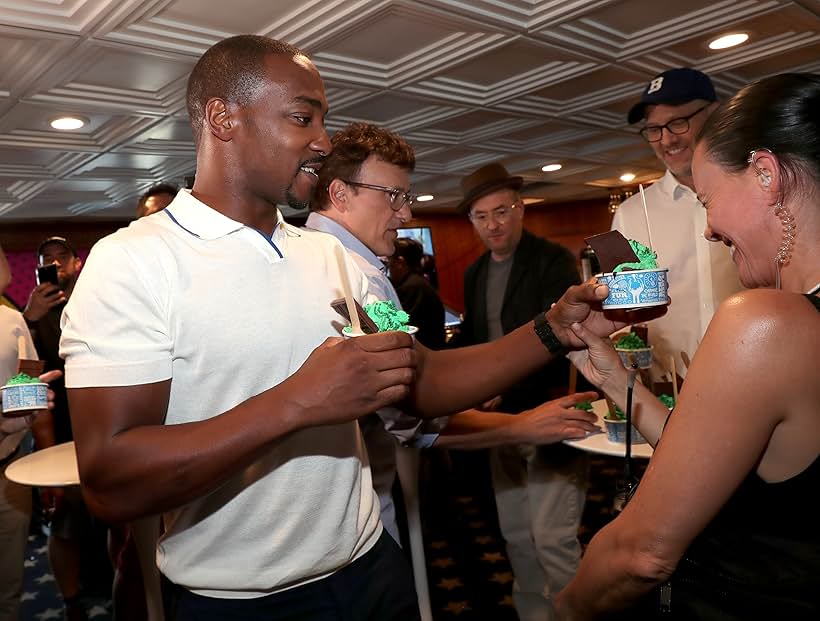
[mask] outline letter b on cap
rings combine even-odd
[[[648,88],[646,94],[651,94],[660,90],[662,86],[664,78],[662,76],[657,78],[653,79],[650,83]]]

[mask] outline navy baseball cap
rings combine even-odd
[[[642,94],[640,102],[634,105],[628,113],[628,124],[633,124],[645,118],[645,110],[648,105],[660,104],[677,105],[700,99],[712,102],[718,100],[711,79],[705,74],[692,68],[674,68],[666,71],[653,78],[647,85]]]

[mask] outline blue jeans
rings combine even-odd
[[[412,574],[406,558],[388,533],[384,531],[375,546],[363,556],[327,578],[263,597],[252,599],[221,599],[204,597],[181,588],[177,605],[176,621],[378,621],[416,621],[420,619]]]

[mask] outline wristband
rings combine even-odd
[[[546,318],[546,313],[540,313],[534,320],[534,331],[542,343],[552,355],[562,355],[568,350],[555,335],[551,327]]]

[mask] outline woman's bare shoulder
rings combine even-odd
[[[733,358],[748,364],[751,356],[759,361],[759,366],[765,367],[777,360],[785,364],[808,353],[817,352],[820,347],[820,314],[802,295],[773,290],[749,290],[732,295],[722,303],[713,318],[702,343],[702,348],[709,349],[714,354],[720,352],[722,358],[731,363]]]
[[[798,323],[805,324],[807,319],[814,319],[820,327],[820,315],[804,295],[768,289],[753,289],[734,294],[721,303],[713,319],[713,323],[734,325],[739,328],[745,325],[758,326],[765,324],[772,329],[789,329]]]

